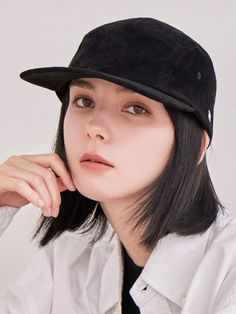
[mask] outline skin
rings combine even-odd
[[[66,152],[73,182],[79,192],[89,198],[99,202],[106,216],[115,230],[128,253],[136,265],[143,267],[151,253],[138,245],[142,231],[141,227],[134,233],[130,232],[131,226],[124,223],[131,208],[127,209],[160,174],[165,167],[174,142],[174,126],[162,103],[126,89],[118,92],[117,89],[123,89],[120,85],[98,78],[84,78],[81,80],[93,83],[94,89],[74,84],[70,85],[70,100],[64,122],[64,139]],[[84,152],[93,152],[102,156],[115,166],[107,171],[95,171],[81,167],[80,160]],[[202,155],[199,162],[203,159],[208,143],[208,133],[204,132]]]

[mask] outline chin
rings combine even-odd
[[[87,198],[88,198],[95,201],[103,201],[105,197],[104,194],[104,190],[103,193],[99,193],[99,191],[92,190],[90,186],[90,188],[83,187],[76,185],[77,189],[79,193]]]

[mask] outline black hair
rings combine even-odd
[[[173,123],[175,130],[175,135],[174,144],[168,161],[165,168],[154,183],[146,189],[142,196],[135,203],[127,222],[133,225],[133,231],[140,226],[144,226],[144,231],[140,240],[140,245],[151,251],[160,239],[170,233],[176,233],[184,236],[196,234],[205,232],[216,219],[219,210],[224,211],[225,207],[220,202],[214,189],[207,166],[206,154],[199,165],[198,163],[202,149],[203,127],[193,114],[177,110],[172,108],[167,104],[163,104],[169,115]],[[89,199],[76,190],[75,192],[65,190],[61,195],[61,203],[58,218],[46,217],[42,214],[38,222],[38,226],[32,239],[36,238],[40,238],[38,245],[42,247],[48,244],[52,239],[56,239],[65,231],[77,231],[83,233],[90,232],[93,236],[91,242],[94,243],[103,237],[107,229],[109,223],[101,207],[99,202]],[[69,167],[65,150],[63,131],[64,118],[66,113],[69,102],[69,87],[63,98],[57,132],[53,150],[63,160],[68,171]]]

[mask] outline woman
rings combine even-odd
[[[0,302],[0,313],[107,313],[180,313],[185,314],[234,313],[236,309],[235,250],[236,225],[235,215],[226,211],[216,195],[208,171],[205,154],[212,141],[216,79],[213,64],[207,52],[195,41],[174,27],[152,18],[139,17],[112,22],[96,28],[85,35],[69,66],[32,69],[21,73],[21,78],[29,82],[55,91],[62,104],[54,152],[49,154],[10,156],[0,167],[0,196],[2,233],[19,208],[29,203],[41,207],[43,213],[34,237],[41,236],[39,243],[40,250],[16,284],[8,287]]]

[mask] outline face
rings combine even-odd
[[[130,204],[138,198],[146,188],[156,180],[165,166],[174,143],[174,127],[170,118],[162,103],[156,101],[111,82],[97,78],[85,78],[72,82],[70,88],[70,100],[64,121],[64,143],[72,178],[79,192],[89,198],[110,206],[125,206]],[[93,169],[83,166],[80,160],[84,153],[95,153],[103,157],[113,166],[98,170]]]

